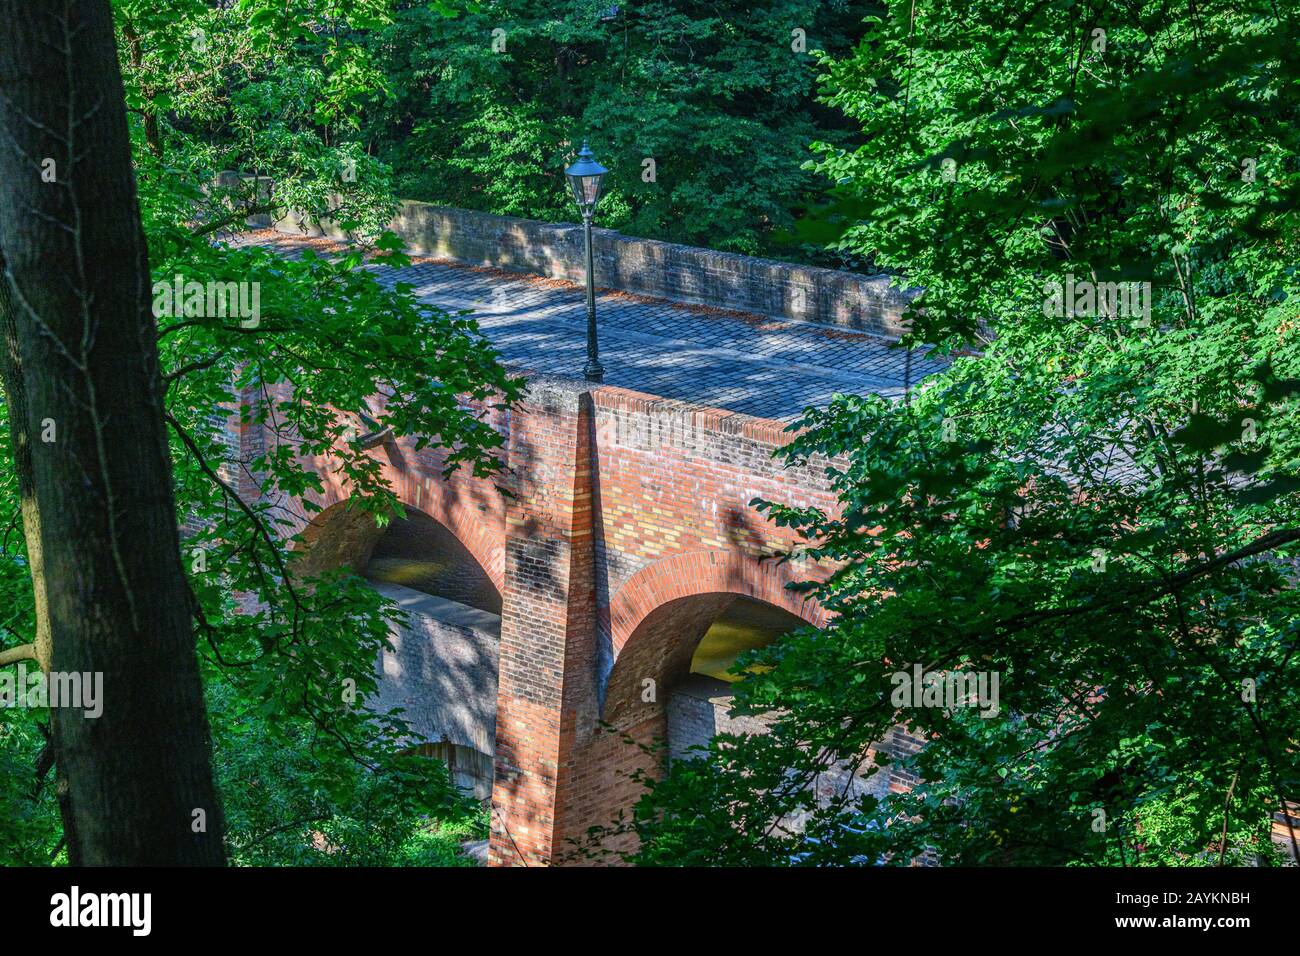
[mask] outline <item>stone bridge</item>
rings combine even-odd
[[[902,307],[876,280],[598,233],[598,269],[635,276],[636,294],[606,289],[597,299],[606,385],[574,379],[584,357],[584,304],[564,242],[549,232],[568,228],[408,204],[403,215],[425,224],[403,234],[419,257],[392,279],[414,284],[417,296],[447,308],[471,309],[507,364],[529,377],[525,398],[512,410],[487,413],[504,438],[505,475],[483,480],[461,471],[444,481],[442,453],[399,436],[370,451],[409,513],[383,530],[355,509],[325,461],[312,461],[327,483],[314,519],[298,508],[297,528],[315,566],[351,565],[412,614],[382,662],[381,703],[405,705],[416,733],[452,764],[458,779],[492,801],[491,863],[501,865],[561,862],[589,827],[611,823],[641,792],[627,774],[657,761],[622,737],[646,744],[665,739],[674,756],[728,726],[726,685],[717,679],[738,651],[802,624],[823,625],[824,609],[786,589],[790,582],[827,573],[774,560],[796,542],[750,506],[755,497],[836,509],[823,461],[789,468],[773,456],[801,409],[843,391],[900,394],[906,374],[914,380],[938,366],[921,355],[909,360],[884,337]],[[294,254],[305,246],[331,243],[286,225],[238,237]],[[275,435],[249,426],[238,437],[244,456],[258,454]],[[514,261],[510,249],[551,249],[548,261]],[[686,290],[672,270],[695,271],[705,278]],[[855,304],[851,316],[837,315],[829,292]],[[763,313],[728,308],[736,300],[752,309],[764,294],[771,306]],[[737,277],[763,288],[738,292]],[[881,776],[881,787],[907,785]],[[503,262],[484,261],[496,247]]]

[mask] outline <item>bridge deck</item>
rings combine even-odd
[[[879,336],[856,331],[641,298],[621,293],[602,293],[597,302],[601,356],[606,384],[769,419],[791,421],[807,406],[825,406],[835,393],[873,393],[892,398],[902,396],[907,354]],[[449,310],[470,310],[509,366],[528,372],[578,378],[585,359],[585,299],[580,285],[470,266],[419,256],[407,268],[378,270],[382,281],[411,283],[419,299]],[[232,238],[234,244],[256,244],[293,256],[310,247],[323,254],[341,247],[335,242],[260,230]],[[915,352],[912,365],[912,382],[942,368],[941,362]]]

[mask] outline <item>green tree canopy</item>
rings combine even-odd
[[[520,391],[471,319],[419,303],[406,285],[384,284],[383,269],[407,262],[394,237],[381,231],[395,205],[390,176],[355,143],[356,107],[382,87],[364,48],[339,29],[375,29],[389,20],[390,3],[294,4],[248,0],[232,5],[121,0],[115,8],[141,204],[155,281],[234,282],[259,291],[256,318],[185,311],[184,303],[155,300],[178,514],[205,679],[231,860],[243,863],[375,864],[410,858],[419,825],[431,818],[481,826],[478,811],[457,793],[440,762],[401,753],[407,727],[401,716],[348,705],[343,691],[355,687],[358,705],[375,689],[375,658],[399,612],[347,569],[311,575],[296,569],[282,505],[324,485],[294,456],[330,454],[358,506],[382,523],[402,513],[393,490],[356,436],[366,421],[447,449],[449,466],[493,474],[502,437],[486,421],[487,409],[513,401]],[[0,852],[6,862],[33,864],[56,859],[61,841],[39,711],[0,710],[0,754],[7,772],[0,788]],[[346,257],[285,259],[265,249],[226,241],[250,213],[280,214],[291,208],[333,217],[361,241]],[[0,545],[6,643],[26,638],[34,621],[14,475],[0,470],[0,511],[8,531]],[[280,440],[247,461],[231,450],[225,431],[243,392],[261,397],[254,420],[273,429]],[[243,501],[236,492],[241,479],[258,487],[257,501]],[[217,174],[230,168],[263,177],[221,180]]]
[[[792,226],[794,210],[821,197],[825,181],[805,167],[808,145],[816,139],[840,139],[841,117],[815,102],[816,50],[844,52],[861,29],[861,17],[879,6],[860,0],[771,0],[730,7],[687,0],[640,0],[612,5],[608,0],[498,2],[485,0],[454,19],[422,4],[401,4],[390,26],[367,34],[367,48],[387,79],[388,93],[364,113],[363,137],[394,170],[401,196],[552,221],[571,221],[576,214],[561,172],[585,137],[610,171],[599,223],[637,235],[748,253],[798,254],[779,232]]]
[[[1294,6],[1265,3],[988,3],[893,4],[850,57],[826,60],[825,98],[861,126],[861,146],[820,145],[818,168],[838,183],[838,198],[805,227],[901,274],[918,289],[908,346],[937,342],[951,352],[951,366],[897,402],[847,395],[804,415],[786,458],[827,460],[841,503],[834,515],[774,502],[759,507],[809,539],[808,553],[839,567],[828,582],[807,589],[837,615],[824,631],[806,631],[752,655],[745,663],[767,665],[737,685],[740,706],[775,716],[770,735],[716,740],[708,758],[678,766],[638,808],[645,863],[907,863],[930,848],[943,862],[1045,864],[1272,862],[1270,815],[1300,792],[1296,560],[1299,531],[1297,192],[1300,188],[1297,32]],[[811,786],[832,763],[874,773],[867,749],[900,723],[927,742],[922,752],[893,761],[925,782],[882,802],[851,790],[819,804]],[[918,664],[930,672],[978,672],[1000,676],[999,712],[900,705],[893,676]]]

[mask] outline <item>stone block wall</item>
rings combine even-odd
[[[379,712],[401,707],[412,734],[411,744],[447,742],[489,755],[495,751],[498,658],[501,624],[499,616],[394,584],[374,582],[375,589],[394,602],[408,615],[406,624],[390,626],[391,649],[381,651],[377,665],[379,680],[377,694],[366,703]]]
[[[670,760],[691,759],[698,756],[691,748],[707,748],[709,741],[718,734],[755,734],[765,732],[769,720],[753,716],[734,716],[730,713],[733,699],[730,688],[726,682],[698,674],[692,674],[671,691],[667,707],[668,756]],[[892,792],[902,792],[918,782],[891,765],[868,777],[860,776],[850,784],[855,794],[871,794],[882,800]],[[826,803],[845,791],[850,769],[838,765],[830,768],[818,778],[816,786],[820,802]],[[879,750],[900,756],[917,751],[921,743],[901,728],[894,728],[878,746]]]
[[[692,748],[706,748],[714,736],[724,733],[743,734],[763,733],[767,722],[754,716],[731,716],[732,695],[730,686],[724,681],[698,674],[692,674],[671,691],[667,707],[668,756],[670,761],[695,758],[699,756]]]

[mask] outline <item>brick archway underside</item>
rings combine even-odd
[[[656,562],[635,574],[616,592],[609,609],[609,631],[614,660],[606,686],[603,711],[604,719],[615,726],[637,724],[657,709],[657,705],[643,700],[646,679],[655,681],[656,694],[663,692],[687,674],[696,646],[714,620],[739,596],[747,596],[784,610],[815,627],[825,626],[828,616],[816,601],[789,590],[786,585],[801,578],[788,564],[764,561],[736,553],[715,550],[682,554]]]
[[[490,482],[455,477],[449,481],[438,476],[418,475],[384,461],[380,469],[404,507],[420,512],[444,526],[465,548],[489,578],[499,594],[504,591],[504,517],[498,494]],[[319,509],[309,521],[295,515],[295,527],[286,529],[286,536],[300,536],[292,550],[303,553],[301,566],[306,574],[346,564],[360,570],[364,568],[382,531],[363,509],[348,506],[349,492],[321,462],[314,462],[324,484],[324,493],[310,496]]]
[[[599,726],[579,747],[573,762],[576,768],[563,832],[578,838],[592,827],[606,827],[629,810],[644,791],[637,775],[658,776],[662,770],[657,742],[667,737],[666,702],[673,685],[688,673],[696,646],[714,621],[739,597],[747,596],[779,608],[814,626],[824,626],[829,615],[816,603],[784,587],[794,580],[824,573],[815,567],[802,574],[789,566],[719,550],[685,553],[661,560],[637,572],[618,589],[611,602],[607,624],[614,658],[605,689],[602,718],[610,727]],[[613,854],[634,849],[635,833],[623,832],[597,838],[598,846]],[[654,681],[654,695],[646,695],[646,679]]]

